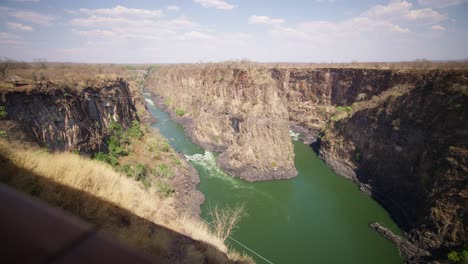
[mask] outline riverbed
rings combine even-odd
[[[290,132],[295,152],[295,165],[299,173],[297,177],[290,180],[280,180],[250,183],[227,175],[215,164],[216,154],[204,150],[195,144],[185,135],[183,127],[170,119],[169,115],[156,107],[148,93],[144,93],[148,108],[157,121],[154,125],[177,151],[183,153],[198,171],[201,181],[197,188],[205,195],[206,202],[202,205],[202,217],[209,220],[208,209],[216,205],[222,206],[235,206],[243,203],[247,214],[232,235],[233,239],[240,242],[272,263],[350,263],[363,264],[386,263],[391,264],[403,262],[396,247],[368,226],[373,222],[379,222],[398,234],[400,231],[387,212],[375,201],[359,190],[355,183],[337,175],[317,156],[309,146],[301,142],[297,134]],[[239,251],[248,253],[259,263],[269,263],[232,240],[228,240],[228,244]]]

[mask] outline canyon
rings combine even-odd
[[[408,262],[417,263],[446,258],[448,251],[462,247],[466,242],[466,217],[468,192],[466,163],[467,153],[467,72],[461,70],[375,69],[284,67],[274,67],[250,64],[226,64],[177,65],[160,67],[149,73],[145,86],[158,96],[160,104],[172,113],[173,118],[183,124],[192,140],[207,149],[220,153],[217,162],[223,170],[234,176],[250,181],[291,178],[296,175],[293,161],[294,157],[289,130],[302,133],[304,139],[335,172],[356,182],[360,188],[382,204],[404,231],[404,237],[385,235],[401,246]]]

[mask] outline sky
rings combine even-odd
[[[101,63],[157,63],[210,62],[245,59],[263,62],[330,62],[409,61],[418,59],[441,60],[453,60],[468,59],[468,0],[286,0],[282,1],[270,0],[115,0],[0,0],[0,55],[18,60],[31,61],[42,59],[49,61]]]

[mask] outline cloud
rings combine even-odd
[[[440,25],[434,25],[431,27],[433,30],[440,31],[445,31],[446,29],[446,28]]]
[[[214,39],[214,37],[208,34],[202,32],[196,31],[191,31],[182,35],[180,39],[183,40],[197,39],[200,40],[207,40]]]
[[[132,16],[148,18],[161,17],[163,13],[162,12],[161,10],[139,9],[133,8],[129,8],[122,6],[119,5],[112,8],[102,9],[83,9],[85,8],[80,9],[80,11],[86,14],[91,15],[102,15],[106,16],[127,17],[134,17]]]
[[[412,9],[413,4],[407,1],[395,0],[386,5],[377,5],[372,7],[363,13],[361,16],[373,18],[382,19],[393,21],[410,20],[415,21],[417,20],[432,23],[436,23],[448,19],[448,15],[439,13],[431,8],[416,9]]]
[[[260,16],[254,15],[249,18],[249,24],[263,24],[274,25],[278,25],[284,23],[284,19],[278,18],[271,18],[267,16]]]
[[[27,31],[33,31],[33,28],[31,26],[20,24],[22,23],[8,22],[7,25],[10,29],[16,30]]]
[[[166,39],[178,40],[184,33],[194,31],[200,31],[200,26],[184,16],[171,19],[164,19],[160,10],[137,9],[120,6],[107,9],[81,9],[77,12],[78,16],[68,22],[74,27],[72,33],[78,36],[86,38],[107,38],[111,37],[118,40],[133,39],[155,40]],[[188,34],[186,38],[193,38],[198,36]]]
[[[8,1],[17,2],[38,2],[41,0],[10,0]]]
[[[170,5],[169,7],[168,5],[166,9],[169,11],[179,11],[180,9],[180,7],[176,5]]]
[[[17,10],[7,13],[11,16],[21,20],[30,22],[35,24],[44,25],[50,25],[53,20],[55,20],[55,17],[49,15],[45,15],[34,11],[26,10]]]
[[[206,8],[213,8],[223,10],[231,10],[235,8],[237,6],[228,3],[224,1],[220,0],[194,0],[194,2],[199,4]]]
[[[423,8],[425,9],[413,10],[409,11],[409,13],[407,13],[407,17],[412,20],[427,20],[433,22],[437,22],[445,20],[448,18],[448,14],[442,14],[435,11],[430,8]]]
[[[443,8],[445,7],[459,5],[468,3],[468,0],[418,0],[418,3],[421,5],[426,6],[430,6],[436,8]]]
[[[4,32],[0,32],[0,44],[18,44],[22,43],[21,37],[17,35],[12,34]]]

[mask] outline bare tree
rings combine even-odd
[[[1,59],[0,57],[0,74],[3,80],[6,76],[11,69],[13,69],[14,65],[14,61],[6,57],[2,57]]]
[[[226,240],[236,227],[238,223],[246,214],[244,208],[244,204],[232,207],[221,208],[217,205],[213,208],[209,208],[209,214],[211,217],[211,223],[213,230],[218,237],[224,241]]]

